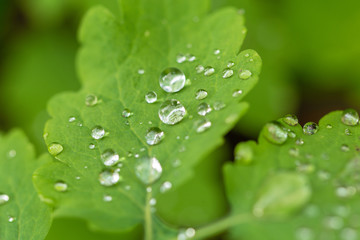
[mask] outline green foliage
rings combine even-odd
[[[8,240],[23,239],[44,239],[47,233],[51,223],[50,213],[50,208],[41,202],[32,184],[32,173],[38,167],[49,161],[49,157],[45,155],[36,161],[34,149],[21,131],[15,130],[6,135],[0,135],[0,238]]]

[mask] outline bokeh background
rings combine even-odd
[[[226,214],[228,207],[224,196],[220,170],[222,162],[232,158],[232,148],[239,141],[256,138],[262,126],[268,121],[276,119],[287,113],[295,113],[303,124],[308,121],[317,121],[328,112],[352,107],[360,111],[360,0],[348,0],[341,2],[333,0],[213,0],[209,11],[231,6],[245,12],[248,34],[243,47],[255,49],[263,59],[263,68],[259,84],[246,98],[251,107],[248,113],[228,135],[226,145],[217,150],[197,167],[197,175],[180,189],[171,192],[158,201],[159,214],[173,224],[179,226],[195,226],[204,224]],[[75,60],[78,46],[76,34],[82,16],[91,6],[100,4],[104,5],[117,14],[117,0],[0,0],[0,131],[6,131],[15,127],[23,129],[36,147],[38,154],[47,150],[42,139],[43,126],[48,117],[46,110],[46,103],[54,94],[64,91],[75,91],[81,87],[77,78]],[[127,234],[92,232],[85,222],[77,219],[56,219],[47,240],[74,239],[141,239],[141,227],[130,230]],[[203,188],[210,183],[214,188]]]

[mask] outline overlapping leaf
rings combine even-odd
[[[37,240],[44,239],[50,227],[51,221],[50,212],[50,208],[39,199],[32,182],[32,174],[35,169],[49,160],[48,156],[44,155],[40,160],[36,160],[34,150],[22,132],[16,130],[6,135],[0,135],[0,213],[0,239],[8,240],[23,239],[32,239]]]
[[[67,93],[56,96],[50,101],[49,112],[52,117],[45,127],[46,144],[50,145],[55,142],[63,145],[63,151],[55,157],[60,160],[38,170],[36,174],[36,186],[47,201],[57,206],[56,215],[76,216],[90,220],[95,226],[108,230],[122,230],[145,222],[146,233],[153,232],[160,239],[160,232],[167,232],[166,227],[157,228],[150,225],[158,222],[150,211],[149,200],[159,194],[160,185],[165,181],[170,181],[175,188],[191,173],[191,168],[203,157],[222,142],[221,138],[236,122],[246,109],[248,105],[238,102],[253,86],[257,81],[261,63],[259,56],[252,49],[238,53],[246,31],[243,25],[243,16],[234,9],[224,9],[206,17],[208,1],[157,1],[121,1],[121,18],[117,19],[108,11],[101,7],[93,8],[86,16],[80,30],[80,39],[83,45],[77,61],[83,88],[79,93]],[[125,157],[120,173],[124,181],[112,187],[103,187],[98,180],[99,173],[105,168],[100,159],[101,152],[109,148],[114,149],[121,157]],[[163,170],[160,180],[152,185],[152,192],[147,192],[144,184],[135,177],[134,164],[137,157],[154,156],[161,162]],[[168,67],[179,67],[192,83],[179,92],[171,94],[165,92],[160,88],[158,79],[161,71]],[[181,122],[173,126],[165,125],[159,120],[158,111],[161,102],[167,99],[177,99],[186,107],[188,115]],[[200,102],[206,102],[213,106],[218,102],[224,103],[226,107],[218,111],[214,110],[206,116],[212,123],[211,128],[202,133],[197,133],[193,123],[200,118],[197,113],[197,108]],[[165,139],[157,146],[148,146],[145,141],[145,135],[149,127],[161,127],[165,134]],[[91,131],[96,126],[102,126],[108,134],[103,139],[95,140],[91,137]],[[196,73],[195,68],[198,64],[214,67],[215,73],[210,76]],[[176,63],[176,57],[179,53],[192,54],[197,58],[194,62]],[[144,97],[148,91],[156,91],[159,101],[151,105],[146,103]],[[226,68],[229,61],[234,61],[234,75],[224,80],[222,71]],[[53,183],[60,180],[68,184],[68,192],[56,192],[53,188]],[[85,105],[85,99],[88,94],[95,94],[99,100],[95,106],[89,107]],[[195,99],[195,92],[200,89],[205,89],[208,93],[208,97],[201,101]],[[243,70],[248,70],[252,73],[250,78],[246,80],[240,79],[237,74]],[[122,112],[126,107],[134,114],[128,118],[122,117]],[[243,94],[236,98],[232,97],[234,90],[242,90]],[[103,202],[104,195],[112,196],[113,202]],[[220,55],[213,54],[216,49],[220,49]],[[95,149],[89,149],[89,144],[95,144]],[[143,69],[145,74],[139,74],[138,69]],[[69,122],[70,117],[77,119]]]
[[[359,151],[360,143],[359,139],[360,133],[359,125],[349,127],[341,122],[342,112],[336,111],[327,115],[320,120],[318,132],[313,135],[305,135],[300,125],[293,127],[283,123],[284,126],[292,131],[291,136],[295,133],[297,137],[289,138],[282,146],[271,143],[261,134],[258,145],[251,142],[238,148],[240,159],[247,159],[248,165],[244,165],[240,161],[234,164],[227,164],[224,169],[228,196],[232,206],[232,211],[234,215],[253,214],[258,215],[245,224],[239,225],[231,230],[230,239],[264,239],[264,235],[268,240],[296,239],[300,240],[307,239],[358,239],[360,227],[359,214],[359,188],[360,160]],[[263,217],[259,217],[259,213],[256,207],[265,202],[266,206]],[[307,202],[309,192],[313,193]],[[306,184],[310,184],[308,189]]]

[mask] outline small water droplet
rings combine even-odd
[[[100,126],[95,126],[92,130],[91,137],[92,135],[92,138],[97,140],[101,139],[105,136],[105,132],[104,128],[103,128]]]
[[[73,122],[77,119],[74,117],[70,117],[68,120],[68,122],[72,123]]]
[[[209,104],[208,104],[204,102],[202,104],[201,102],[198,106],[197,111],[199,115],[204,116],[211,112],[212,110],[212,109]]]
[[[101,159],[104,165],[107,166],[114,166],[119,160],[119,155],[112,149],[106,149],[101,155]]]
[[[226,107],[226,104],[220,101],[216,101],[213,105],[214,110],[217,111],[218,111]]]
[[[297,148],[290,148],[288,152],[290,156],[294,157],[298,157],[299,155],[299,149]]]
[[[248,164],[252,162],[253,161],[254,151],[253,147],[251,142],[243,142],[238,144],[237,144],[234,151],[235,160],[244,164]]]
[[[172,183],[168,181],[165,181],[160,187],[160,191],[161,193],[165,193],[166,192],[172,188]]]
[[[214,55],[216,55],[220,54],[220,50],[219,49],[215,49],[214,51]]]
[[[235,98],[241,96],[243,92],[242,91],[242,90],[237,89],[233,92],[232,97],[234,97]]]
[[[331,229],[338,230],[342,228],[344,224],[344,222],[342,218],[337,216],[332,216],[325,219],[325,226]]]
[[[8,152],[8,156],[11,158],[14,158],[15,157],[17,153],[16,150],[13,149]]]
[[[149,205],[151,206],[155,206],[157,202],[158,201],[154,198],[151,198],[149,201]]]
[[[215,73],[215,69],[213,67],[209,66],[207,66],[206,68],[205,66],[204,72],[204,76],[210,76],[214,74]]]
[[[183,54],[178,54],[176,57],[176,62],[181,63],[182,63],[186,61],[186,56]]]
[[[102,171],[99,175],[99,181],[101,185],[106,186],[112,186],[116,184],[120,181],[122,180],[122,178],[119,173],[118,171],[110,170],[109,169]]]
[[[296,133],[290,130],[289,132],[288,130],[288,137],[293,138],[297,137],[296,136]]]
[[[345,109],[342,114],[341,121],[346,125],[350,126],[354,126],[358,124],[359,122],[359,116],[356,110],[352,109]]]
[[[139,75],[143,75],[145,72],[145,70],[143,69],[138,69],[138,73]]]
[[[296,169],[297,171],[309,174],[309,173],[313,173],[315,170],[315,166],[312,164],[299,164]]]
[[[57,143],[52,143],[48,146],[48,150],[51,155],[56,156],[62,152],[63,150],[63,146],[61,144]]]
[[[95,149],[95,145],[91,143],[90,145],[89,143],[89,149],[92,149],[90,150]]]
[[[160,163],[155,157],[150,157],[146,156],[141,158],[137,159],[135,167],[135,171],[136,175],[143,183],[147,185],[151,184],[160,178],[160,177],[162,173],[162,167]]]
[[[162,71],[159,78],[159,82],[162,89],[167,92],[172,93],[180,91],[185,86],[185,82],[186,80],[185,75],[180,69],[172,67],[170,67]]]
[[[93,94],[90,94],[86,96],[85,101],[86,106],[87,106],[91,107],[96,105],[98,102],[98,98],[97,96]]]
[[[350,136],[352,136],[352,133],[350,129],[346,128],[344,132],[345,132],[345,135]]]
[[[196,56],[195,56],[191,54],[186,54],[186,58],[188,62],[192,62],[196,60]]]
[[[176,159],[172,161],[172,166],[175,168],[179,167],[180,165],[181,167],[181,160],[180,159]]]
[[[187,228],[185,231],[185,236],[188,238],[193,238],[195,236],[196,232],[194,228]]]
[[[230,61],[227,63],[227,67],[230,68],[234,66],[236,64],[232,61]]]
[[[158,144],[164,139],[165,135],[164,133],[160,128],[156,127],[153,127],[149,128],[145,137],[146,141],[148,145],[154,145]]]
[[[0,194],[0,206],[5,204],[6,203],[10,200],[10,197],[6,194]]]
[[[15,222],[16,218],[11,216],[8,216],[8,222],[11,223]]]
[[[59,192],[63,192],[67,191],[68,187],[68,186],[65,182],[61,181],[59,181],[54,184],[54,189]]]
[[[344,144],[341,146],[341,151],[346,152],[348,152],[350,149],[348,145]]]
[[[303,227],[298,229],[297,230],[295,234],[296,240],[314,240],[315,238],[315,236],[312,230],[308,228]]]
[[[152,186],[151,188],[150,186],[146,188],[146,192],[150,193],[151,191],[152,193]]]
[[[276,144],[283,144],[287,139],[287,132],[283,130],[283,127],[277,122],[270,122],[265,125],[263,132],[265,138],[270,142]]]
[[[330,173],[323,170],[319,170],[321,171],[318,171],[317,176],[320,180],[324,181],[329,180],[331,176]]]
[[[130,109],[125,108],[122,113],[122,117],[127,118],[128,118],[134,114],[129,110]]]
[[[177,100],[173,99],[172,100],[168,100],[163,103],[160,107],[158,114],[161,121],[166,124],[171,125],[173,125],[181,121],[184,117],[186,113],[185,107]]]
[[[203,119],[200,119],[196,121],[195,121],[194,125],[197,133],[201,133],[207,130],[211,127],[212,123],[208,120],[205,118],[201,118]]]
[[[295,145],[303,145],[304,144],[304,140],[300,138],[298,139],[297,139],[295,143],[297,144]]]
[[[200,65],[197,65],[195,68],[195,69],[197,73],[201,73],[205,70],[204,66]]]
[[[145,96],[145,99],[147,103],[153,103],[157,101],[157,94],[153,91],[148,92]]]
[[[241,70],[239,73],[240,80],[241,79],[246,80],[250,78],[252,76],[252,72],[248,70]]]
[[[248,57],[251,55],[247,53],[248,54],[243,55],[248,58]]]
[[[198,100],[201,100],[206,98],[208,94],[206,90],[202,89],[198,89],[200,90],[197,90],[195,94],[195,98]]]
[[[304,134],[308,135],[312,135],[318,132],[319,127],[316,123],[312,122],[310,122],[306,123],[303,127],[303,130]]]
[[[296,115],[292,114],[288,114],[283,117],[283,121],[290,126],[296,126],[298,123],[298,119]]]
[[[330,129],[334,127],[330,124],[328,124],[327,123],[326,128]]]
[[[111,202],[113,199],[111,195],[104,195],[103,197],[103,201],[106,202]]]
[[[232,74],[234,73],[232,69],[228,68],[225,68],[223,71],[223,75],[222,76],[224,79],[229,78],[234,75]]]

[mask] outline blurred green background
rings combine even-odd
[[[180,189],[171,192],[159,200],[159,214],[171,223],[179,226],[200,225],[226,214],[228,207],[224,197],[220,171],[222,161],[232,159],[232,147],[241,140],[255,139],[264,123],[282,116],[287,113],[296,113],[303,125],[306,121],[318,121],[322,116],[330,111],[352,107],[360,111],[360,0],[350,0],[342,2],[333,0],[212,0],[211,12],[223,7],[232,6],[245,12],[248,34],[242,49],[251,48],[258,51],[263,60],[263,68],[259,84],[246,98],[251,107],[248,113],[231,133],[226,137],[228,144],[209,157],[213,164],[200,163],[196,170],[196,176]],[[76,38],[76,32],[82,16],[90,6],[103,4],[117,14],[117,0],[0,0],[0,131],[6,131],[14,127],[20,127],[25,131],[40,153],[46,150],[42,137],[43,126],[47,118],[46,107],[47,100],[56,93],[64,91],[74,91],[81,88],[76,75],[75,58],[78,45]],[[141,238],[141,228],[136,228],[126,235],[97,233],[91,232],[83,221],[74,219],[56,219],[47,240],[67,239],[74,240],[83,235],[88,239],[124,239]],[[211,190],[203,188],[205,183],[215,185]],[[64,236],[66,228],[69,236]]]

